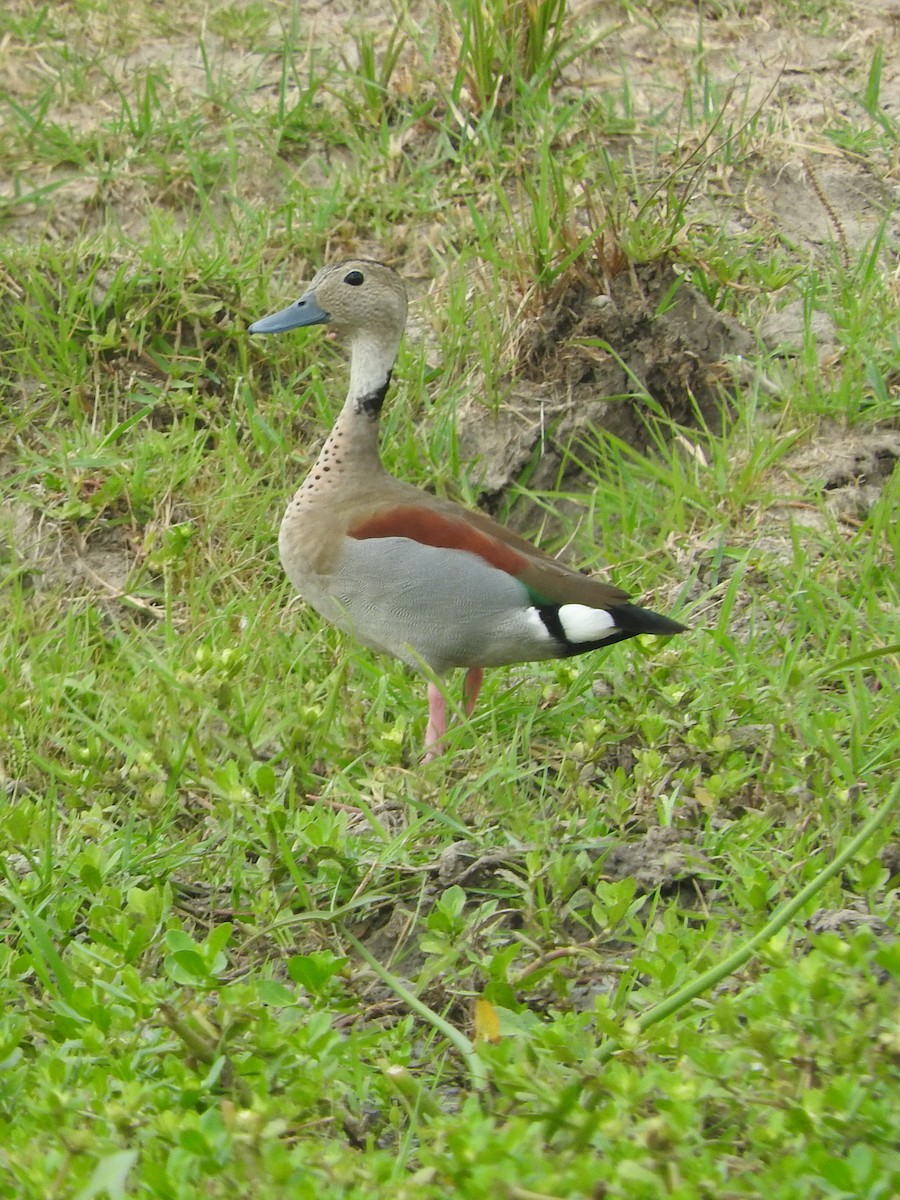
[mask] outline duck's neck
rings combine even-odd
[[[353,413],[378,418],[390,382],[391,374],[399,348],[399,343],[393,339],[386,343],[383,339],[371,339],[359,334],[351,345],[349,390],[345,408],[352,407]]]
[[[358,336],[351,344],[349,391],[343,407],[319,457],[318,465],[337,456],[343,463],[351,462],[357,472],[369,469],[381,471],[378,449],[379,417],[390,382],[399,347],[399,340],[386,341]]]

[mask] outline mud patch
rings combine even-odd
[[[790,453],[783,461],[775,479],[776,489],[785,499],[774,504],[772,512],[775,517],[812,528],[825,529],[835,519],[853,526],[864,519],[880,497],[900,458],[900,431],[892,429],[848,430],[830,424],[821,430],[814,440]]]
[[[737,593],[733,599],[728,631],[737,639],[747,635],[755,596],[783,588],[786,575],[797,570],[797,542],[801,542],[806,563],[815,564],[826,556],[835,537],[853,538],[881,496],[900,460],[900,430],[889,427],[850,430],[828,422],[790,452],[768,473],[771,501],[761,509],[755,528],[745,533],[730,532],[726,541],[721,532],[708,532],[679,539],[670,549],[678,577],[694,580],[683,601],[701,604],[702,624],[715,624],[715,613],[736,569],[746,567]],[[781,621],[777,606],[764,615],[756,613],[756,628],[762,620]]]
[[[633,877],[639,892],[673,889],[695,877],[699,864],[705,863],[703,856],[689,844],[681,831],[671,827],[653,827],[636,842],[621,842],[614,845],[604,859],[604,876],[615,881]]]
[[[843,161],[813,170],[809,161],[793,159],[777,170],[764,170],[747,182],[743,197],[747,211],[753,214],[755,226],[779,235],[784,241],[803,247],[821,247],[836,243],[849,266],[850,251],[863,246],[875,233],[896,204],[896,189],[863,168]]]
[[[858,899],[843,909],[818,909],[806,923],[806,928],[812,933],[817,935],[836,933],[844,936],[851,935],[860,929],[869,929],[877,939],[890,940],[891,930],[887,923],[877,916],[867,911],[864,900]]]
[[[834,317],[818,309],[806,314],[803,298],[797,298],[767,315],[760,324],[760,334],[762,339],[771,349],[774,355],[789,357],[796,355],[803,349],[807,336],[813,339],[819,361],[826,360],[837,351],[839,345]]]
[[[87,539],[69,523],[52,520],[25,502],[10,502],[0,506],[0,578],[17,573],[25,586],[36,594],[56,592],[97,600],[122,603],[133,612],[154,618],[162,615],[152,602],[131,593],[130,586],[136,566],[136,555],[127,530],[122,527],[104,527]]]

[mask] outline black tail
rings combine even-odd
[[[628,603],[610,607],[610,612],[619,628],[621,628],[626,636],[633,636],[639,634],[670,635],[686,631],[686,626],[656,612]]]
[[[567,635],[559,611],[567,606],[549,605],[539,607],[538,611],[548,631],[557,642],[557,653],[559,657],[568,657],[582,654],[595,649],[602,649],[641,634],[670,635],[685,631],[687,627],[665,616],[629,603],[623,603],[608,607],[607,611],[616,625],[598,637],[587,640],[573,640]]]

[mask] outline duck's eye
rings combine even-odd
[[[364,276],[362,272],[358,270],[352,270],[345,275],[344,280],[345,283],[352,286],[360,286],[364,281]]]

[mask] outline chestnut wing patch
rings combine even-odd
[[[362,521],[348,529],[349,536],[359,540],[392,537],[406,538],[424,545],[468,552],[479,557],[490,565],[516,577],[529,566],[529,559],[496,539],[465,522],[427,508],[409,505],[393,508]]]

